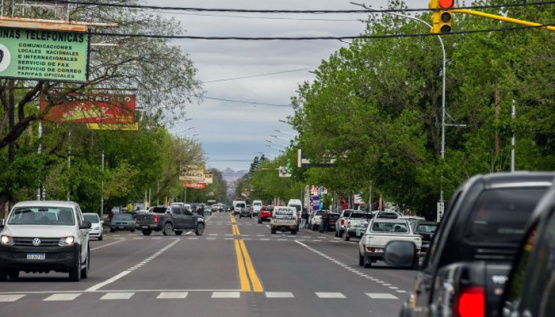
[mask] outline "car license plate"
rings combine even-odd
[[[125,227],[123,226],[119,226],[119,229],[123,229]]]
[[[143,225],[142,227],[143,229],[147,229],[150,227],[148,226]]]
[[[383,252],[383,249],[377,248],[376,247],[375,252]]]
[[[43,253],[28,253],[27,255],[27,259],[30,260],[45,260],[45,254]]]

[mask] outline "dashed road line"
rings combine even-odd
[[[119,239],[119,240],[106,244],[93,248],[89,249],[92,251],[93,251],[107,247],[124,241],[127,239]]]

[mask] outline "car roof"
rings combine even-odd
[[[493,173],[482,175],[478,175],[470,179],[468,183],[472,183],[480,179],[484,181],[486,188],[490,189],[495,188],[517,187],[530,186],[544,186],[548,187],[552,185],[555,178],[555,172],[533,172],[522,171],[518,172]]]
[[[382,222],[393,223],[404,222],[408,223],[408,220],[399,218],[395,219],[381,218],[375,218],[374,217],[373,222]]]
[[[98,214],[96,213],[83,213],[83,215],[94,215],[98,216]]]
[[[78,206],[78,204],[74,202],[70,201],[40,201],[34,200],[36,201],[24,201],[16,203],[13,207],[66,207],[73,207],[71,208]]]

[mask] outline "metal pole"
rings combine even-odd
[[[42,144],[40,140],[41,140],[42,134],[42,124],[40,120],[39,119],[38,126],[38,135],[39,141],[38,152],[39,156],[42,152]],[[41,200],[42,192],[42,183],[39,183],[39,187],[37,191],[37,200]],[[39,106],[37,106],[37,109],[39,109]]]
[[[70,189],[71,179],[70,175],[71,163],[71,127],[68,133],[68,184],[67,201],[70,201]]]
[[[160,191],[159,184],[159,180],[157,180],[157,198],[156,196],[157,200],[157,205],[159,205],[159,199]]]
[[[509,171],[514,172],[515,170],[515,135],[513,131],[513,135],[511,141],[511,170]],[[511,114],[514,122],[516,115],[515,101],[513,99],[512,112]]]
[[[103,193],[104,185],[104,160],[105,156],[104,155],[104,151],[102,151],[101,158],[101,169],[102,173],[101,188],[101,206],[100,214],[101,218],[104,213],[104,197]]]

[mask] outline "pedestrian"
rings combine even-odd
[[[306,228],[307,227],[308,219],[308,213],[306,208],[303,208],[301,215],[301,223],[300,227],[302,228]]]
[[[320,231],[321,233],[325,233],[328,232],[329,220],[328,210],[323,210],[322,213],[321,223],[321,227]]]

